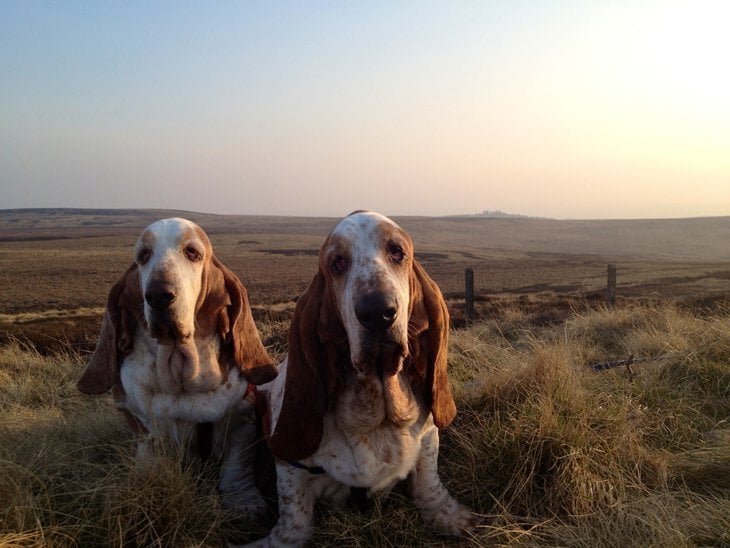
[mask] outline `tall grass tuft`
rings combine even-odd
[[[450,375],[460,415],[441,435],[440,474],[452,493],[480,514],[480,526],[462,545],[662,546],[725,545],[730,543],[730,314],[720,310],[709,316],[668,305],[627,307],[574,313],[558,326],[532,326],[525,317],[483,322],[451,333]],[[165,448],[142,464],[134,460],[134,440],[108,397],[85,397],[76,392],[75,383],[83,364],[73,352],[43,356],[14,340],[0,348],[0,546],[223,546],[228,540],[249,541],[264,535],[274,519],[253,523],[223,509],[216,491],[215,463],[184,462],[175,448]],[[389,495],[377,497],[370,512],[319,504],[314,546],[438,546],[452,542],[426,532],[403,486]],[[286,323],[277,319],[261,325],[263,337],[277,357],[285,355]],[[632,365],[595,373],[588,365],[633,356],[641,360]]]

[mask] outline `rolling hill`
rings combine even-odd
[[[525,253],[552,253],[617,257],[639,257],[653,259],[687,261],[730,261],[730,217],[630,220],[561,220],[526,218],[450,217],[396,217],[395,220],[411,233],[418,247],[467,250],[471,249],[513,251]],[[201,224],[209,233],[286,234],[323,236],[337,223],[337,218],[221,215],[185,211],[148,209],[7,209],[0,211],[0,241],[13,241],[70,238],[94,235],[136,236],[143,227],[157,219],[172,216],[184,216]]]

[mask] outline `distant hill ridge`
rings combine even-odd
[[[434,251],[440,249],[481,250],[487,249],[519,251],[525,253],[553,253],[615,257],[639,257],[681,261],[730,262],[730,216],[718,217],[674,219],[600,220],[560,220],[528,217],[505,214],[501,216],[476,215],[440,217],[395,216],[395,220],[411,234],[419,247]],[[135,235],[152,221],[165,217],[182,216],[199,223],[210,233],[273,234],[305,234],[324,237],[337,222],[338,218],[237,215],[226,215],[162,209],[99,209],[32,208],[28,209],[0,209],[0,242],[22,241],[104,235]]]
[[[169,214],[198,214],[194,212],[182,210],[152,209],[124,209],[102,208],[16,208],[12,209],[0,209],[0,217],[8,215],[19,215],[32,214],[44,216],[72,216],[76,215],[87,216],[147,216],[159,212],[163,212]]]
[[[504,212],[500,210],[485,210],[479,213],[471,214],[457,215],[457,217],[469,217],[492,218],[506,218],[529,219],[543,219],[546,217],[535,217],[521,214],[517,214]]]

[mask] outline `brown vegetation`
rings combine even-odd
[[[413,235],[418,257],[440,286],[448,300],[455,325],[463,325],[464,268],[474,268],[478,318],[499,320],[514,311],[525,312],[539,322],[560,321],[570,311],[590,308],[603,301],[607,262],[618,264],[618,299],[705,301],[707,306],[730,295],[730,218],[653,221],[558,221],[525,219],[449,218],[409,218],[397,219]],[[39,348],[57,350],[69,345],[84,352],[94,343],[108,290],[130,263],[134,240],[145,226],[158,218],[179,215],[199,221],[209,233],[218,255],[245,281],[258,320],[283,320],[316,271],[317,250],[336,219],[219,216],[188,212],[149,210],[60,210],[0,210],[0,342],[11,336],[32,340]]]
[[[730,344],[729,264],[704,258],[701,264],[678,257],[599,255],[481,247],[477,229],[473,239],[441,231],[450,220],[408,219],[423,261],[446,292],[456,328],[451,334],[450,373],[459,412],[456,422],[443,431],[440,472],[450,491],[481,514],[480,527],[463,545],[659,546],[726,545],[730,543]],[[0,546],[183,545],[221,546],[228,540],[245,541],[261,536],[273,523],[251,523],[222,509],[210,464],[184,463],[172,448],[144,466],[135,465],[131,435],[108,398],[82,397],[74,387],[87,352],[95,342],[106,292],[130,260],[132,242],[145,224],[170,212],[73,212],[63,210],[50,215],[0,215]],[[262,335],[273,356],[282,357],[286,350],[286,332],[294,301],[314,273],[317,247],[334,220],[204,217],[213,223],[212,239],[222,259],[245,279]],[[434,537],[422,528],[416,509],[398,491],[377,499],[370,514],[323,504],[318,509],[315,546],[438,546],[451,541]],[[473,267],[477,278],[477,323],[463,327],[463,267]],[[619,265],[619,303],[611,309],[604,307],[605,264],[609,259]],[[588,365],[632,356],[646,360],[634,365],[632,375],[623,367],[596,373]]]
[[[443,431],[440,471],[451,492],[482,515],[479,528],[466,545],[512,544],[582,546],[613,545],[722,545],[730,542],[730,428],[730,309],[707,316],[666,305],[601,309],[569,315],[560,325],[531,326],[528,318],[515,313],[508,319],[484,321],[452,333],[450,367],[459,414],[455,423]],[[215,476],[207,465],[184,464],[172,448],[144,466],[135,465],[131,435],[107,398],[83,397],[73,386],[83,364],[77,353],[43,355],[14,341],[0,346],[0,501],[0,545],[192,545],[221,546],[227,539],[250,540],[263,534],[272,523],[252,523],[224,511],[215,492]],[[378,498],[371,514],[324,504],[319,507],[315,546],[437,546],[447,540],[432,537],[421,525],[415,509],[399,491]],[[595,373],[587,364],[630,354],[660,358],[638,364],[630,381],[624,368]],[[287,322],[261,324],[265,337],[282,341]],[[271,349],[280,356],[286,347],[279,345]]]

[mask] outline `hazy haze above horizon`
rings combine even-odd
[[[724,1],[512,2],[232,2],[210,3],[144,2],[36,2],[8,0],[0,4],[0,208],[43,207],[159,208],[233,214],[340,216],[362,207],[393,215],[449,215],[493,210],[557,218],[644,218],[730,215],[730,31],[730,4]]]

